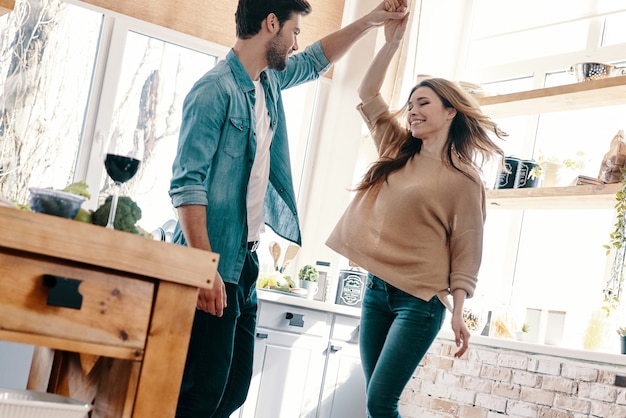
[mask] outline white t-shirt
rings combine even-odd
[[[267,110],[264,91],[260,81],[253,81],[256,91],[255,117],[256,119],[256,139],[257,143],[255,156],[248,185],[247,207],[248,241],[257,241],[264,230],[264,214],[263,209],[265,196],[269,180],[270,162],[270,146],[273,133],[270,127],[270,118]]]

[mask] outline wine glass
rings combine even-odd
[[[116,135],[111,138],[106,156],[104,162],[106,170],[109,176],[114,182],[114,193],[112,198],[108,220],[106,228],[114,229],[114,223],[118,200],[119,200],[119,193],[121,185],[131,179],[137,172],[141,161],[143,150],[143,142],[134,137],[128,137],[121,135]]]

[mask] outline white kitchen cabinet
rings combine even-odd
[[[358,341],[359,327],[359,318],[335,315],[331,337],[328,348],[328,355],[320,406],[319,418],[366,418],[366,406],[365,381],[361,366]]]
[[[234,416],[241,418],[254,418],[269,417],[276,418],[317,417],[320,392],[326,361],[332,318],[330,313],[283,304],[260,301],[256,335],[253,377],[246,402]]]
[[[359,318],[334,312],[260,300],[252,381],[246,402],[231,418],[365,418],[365,385],[359,357],[358,340]]]

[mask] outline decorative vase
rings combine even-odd
[[[318,284],[319,283],[306,280],[300,280],[300,286],[303,288],[308,290],[307,298],[312,300],[315,296],[318,290]]]
[[[621,354],[626,354],[626,335],[620,335],[621,345]]]
[[[565,165],[561,163],[545,162],[541,163],[543,175],[542,187],[552,187],[567,186],[572,180],[571,175],[571,171],[566,169]]]
[[[615,342],[614,338],[615,332],[617,328],[615,315],[607,314],[607,311],[601,308],[598,308],[592,312],[583,340],[583,346],[585,350],[600,351],[607,351],[611,349],[611,341]]]

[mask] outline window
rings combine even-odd
[[[112,135],[139,135],[144,142],[144,155],[137,175],[122,186],[122,192],[133,198],[142,210],[142,218],[138,223],[145,231],[152,231],[176,216],[168,194],[171,169],[177,146],[179,129],[182,117],[182,103],[191,86],[207,71],[214,67],[218,59],[217,53],[212,54],[196,50],[177,43],[166,41],[153,36],[148,28],[144,28],[142,33],[128,25],[116,22],[111,39],[123,41],[123,54],[120,61],[113,61],[106,69],[107,78],[102,90],[115,98],[102,103],[98,115],[96,137],[103,139],[104,153],[102,148],[93,147],[91,161],[104,161],[105,144]],[[101,173],[99,193],[99,204],[111,193],[113,184],[101,165],[96,165],[91,171]]]
[[[484,253],[476,299],[468,303],[478,309],[494,310],[499,305],[506,305],[513,311],[520,327],[524,321],[526,308],[566,311],[564,347],[582,348],[584,332],[592,310],[597,308],[602,300],[602,288],[609,264],[603,247],[608,241],[614,214],[611,208],[588,210],[546,210],[490,211],[487,216]],[[577,82],[568,71],[569,67],[578,62],[592,61],[616,64],[625,60],[626,34],[623,30],[624,13],[622,3],[614,1],[570,1],[505,3],[494,0],[476,0],[467,58],[461,79],[481,82],[487,91],[503,93],[567,84]],[[612,138],[622,126],[626,105],[507,118],[497,121],[511,136],[502,145],[506,154],[528,159],[548,158],[565,159],[582,152],[586,168],[570,174],[572,181],[578,173],[596,178],[603,157]]]
[[[82,131],[94,70],[95,61],[103,18],[103,14],[58,1],[35,1],[17,0],[14,11],[0,18],[0,97],[0,194],[20,203],[26,203],[28,196],[28,187],[47,187],[62,188],[74,178],[77,156],[82,144]]]
[[[15,11],[0,18],[0,87],[4,93],[0,97],[0,194],[20,203],[27,203],[30,186],[62,188],[70,182],[85,179],[93,198],[84,206],[95,210],[111,192],[112,184],[103,167],[109,139],[113,134],[132,135],[138,130],[147,148],[138,175],[122,186],[122,192],[135,200],[143,211],[139,226],[149,233],[176,216],[168,194],[172,163],[175,155],[183,100],[194,82],[226,55],[228,48],[91,6],[74,0],[16,0]],[[285,91],[283,97],[287,119],[295,191],[299,198],[305,197],[307,157],[315,150],[311,141],[313,117],[319,99],[320,81],[302,85]],[[262,263],[269,263],[271,258],[267,249],[259,254]],[[282,240],[268,230],[262,241]]]

